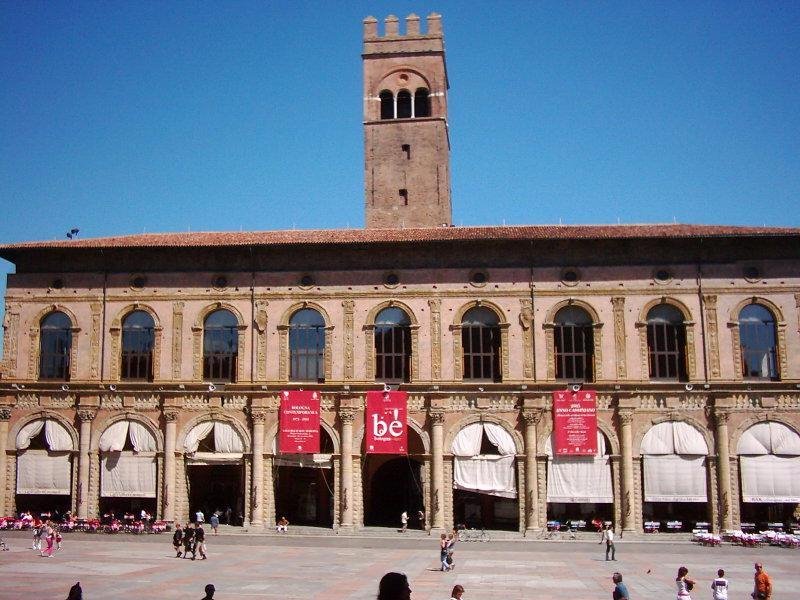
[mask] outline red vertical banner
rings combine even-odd
[[[581,390],[577,392],[567,391],[559,391],[553,392],[554,447],[554,455],[595,455],[597,451],[597,423],[596,392],[591,390]]]
[[[281,397],[279,451],[283,453],[300,453],[307,454],[320,453],[320,401],[318,392],[308,391],[284,391]]]
[[[366,434],[366,452],[378,454],[407,454],[407,392],[397,391],[373,391],[367,393],[366,420],[365,426]]]

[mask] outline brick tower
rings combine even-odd
[[[378,36],[377,20],[371,16],[364,20],[364,113],[366,228],[435,227],[452,224],[452,216],[450,192],[449,143],[447,116],[447,95],[448,85],[440,14],[427,16],[427,33],[421,33],[419,16],[411,14],[406,19],[406,33],[400,36],[398,18],[392,15],[385,19],[385,35]]]

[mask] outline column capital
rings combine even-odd
[[[339,414],[340,419],[342,424],[351,425],[353,424],[355,417],[355,410],[351,409],[340,409]]]
[[[0,406],[0,421],[7,421],[10,419],[11,415],[11,407],[6,406],[2,406],[1,408]]]
[[[523,409],[522,416],[525,422],[526,426],[534,426],[540,422],[542,418],[544,410],[540,409]]]
[[[629,409],[630,410],[620,410],[618,413],[619,419],[621,424],[626,426],[631,424],[633,420],[634,416],[634,411]]]
[[[95,418],[96,414],[96,410],[83,408],[77,411],[78,417],[81,423],[90,422]]]
[[[433,410],[429,412],[429,417],[433,425],[442,425],[444,422],[444,411],[440,410]]]
[[[718,409],[714,410],[714,415],[717,425],[727,425],[729,417],[729,413],[726,411],[721,411]]]
[[[163,411],[163,415],[166,422],[176,422],[179,414],[179,412],[177,409],[166,409]]]
[[[253,423],[263,423],[267,420],[268,411],[264,409],[250,409],[250,416]]]
[[[612,304],[615,309],[620,310],[623,308],[625,301],[625,297],[623,296],[616,296],[611,298],[611,300]]]

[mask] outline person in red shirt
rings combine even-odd
[[[771,579],[768,574],[764,571],[762,564],[756,563],[754,566],[755,570],[754,579],[754,590],[751,596],[757,600],[771,600],[772,596],[772,586]]]

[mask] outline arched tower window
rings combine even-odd
[[[394,98],[392,93],[388,90],[384,90],[379,93],[381,110],[380,117],[383,120],[394,119]]]
[[[397,118],[412,118],[413,114],[412,111],[412,100],[411,93],[406,90],[400,90],[397,95]]]
[[[650,310],[647,317],[647,340],[649,359],[649,374],[651,379],[683,381],[687,380],[686,355],[686,336],[683,316],[679,310],[673,306],[666,304],[659,304]]]
[[[376,381],[395,381],[410,382],[411,337],[410,320],[407,314],[402,309],[395,307],[390,307],[382,310],[377,316],[375,322],[375,367]]]
[[[568,306],[559,310],[554,318],[555,370],[557,379],[593,381],[593,348],[594,350],[592,320],[589,314],[582,308],[575,306]]]
[[[430,110],[430,106],[429,91],[425,88],[418,88],[415,93],[414,98],[414,115],[416,118],[429,117],[431,113]]]
[[[203,377],[208,380],[234,382],[236,371],[238,352],[238,323],[236,317],[229,310],[221,309],[213,312],[207,316],[204,323],[203,356]]]
[[[324,359],[325,339],[325,323],[321,314],[314,309],[307,308],[296,311],[292,316],[289,323],[290,373],[290,380],[295,381],[312,381],[323,382],[325,377]]]
[[[500,356],[500,347],[501,335],[498,316],[490,309],[483,307],[476,307],[467,311],[462,319],[463,379],[468,380],[478,380],[501,381]]]
[[[742,364],[744,377],[754,379],[778,379],[777,357],[776,328],[775,318],[767,308],[758,304],[750,304],[742,309],[739,315],[739,326]]]
[[[40,329],[40,364],[39,375],[40,379],[44,379],[68,381],[70,377],[70,356],[72,344],[72,324],[70,319],[64,312],[56,311],[50,313],[42,319]]]
[[[126,316],[122,326],[121,379],[126,380],[140,380],[153,381],[152,363],[153,364],[152,356],[154,344],[154,321],[150,314],[141,310],[135,310]]]

